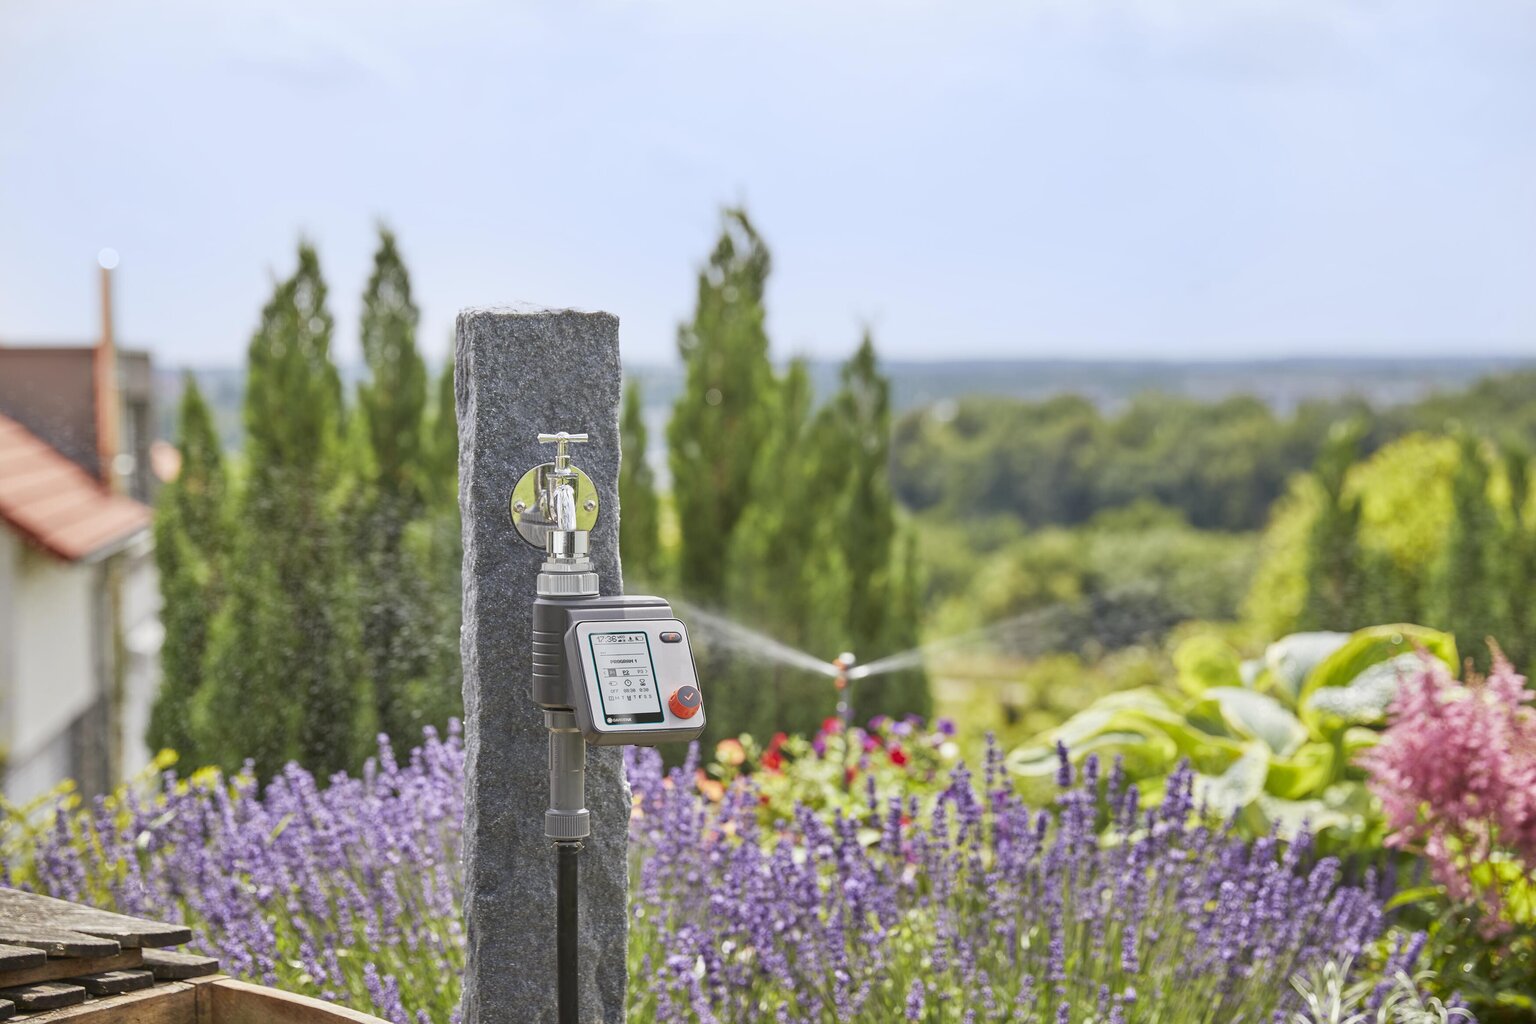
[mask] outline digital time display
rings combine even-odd
[[[592,633],[589,640],[597,674],[598,690],[605,722],[609,725],[644,724],[662,723],[665,719],[648,636],[645,632]]]

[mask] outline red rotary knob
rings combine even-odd
[[[669,698],[668,705],[671,710],[678,718],[685,719],[691,718],[700,710],[702,703],[701,694],[695,686],[685,685],[674,691]]]

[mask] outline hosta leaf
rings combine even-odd
[[[1178,750],[1169,738],[1159,733],[1110,730],[1086,739],[1069,751],[1074,764],[1091,754],[1096,754],[1103,763],[1112,763],[1117,756],[1123,759],[1124,770],[1134,779],[1163,775],[1172,770],[1179,758]],[[1044,780],[1054,778],[1059,766],[1059,760],[1054,747],[1034,746],[1013,750],[1006,758],[1006,766],[1013,775],[1030,780]]]
[[[1229,737],[1217,736],[1181,722],[1164,725],[1164,733],[1176,744],[1180,757],[1188,757],[1196,770],[1211,773],[1223,771],[1242,755],[1244,748],[1243,742]]]
[[[1360,726],[1355,726],[1345,730],[1342,741],[1342,745],[1347,761],[1353,762],[1357,754],[1373,747],[1379,742],[1380,734],[1375,730]]]
[[[1262,793],[1269,766],[1269,750],[1262,742],[1253,742],[1248,745],[1239,759],[1219,775],[1197,775],[1195,781],[1194,797],[1211,811],[1224,817],[1232,815],[1257,800]]]
[[[1230,727],[1243,736],[1262,740],[1275,755],[1288,756],[1297,750],[1308,738],[1307,730],[1298,718],[1272,697],[1237,687],[1218,687],[1208,691],[1207,696],[1218,703],[1222,716]]]
[[[1329,743],[1312,742],[1302,745],[1290,758],[1276,758],[1271,760],[1266,789],[1274,797],[1296,800],[1320,794],[1333,779],[1336,768],[1334,749]]]
[[[1156,731],[1108,731],[1093,738],[1072,751],[1073,762],[1078,762],[1090,754],[1096,754],[1102,763],[1109,764],[1118,756],[1123,759],[1124,768],[1132,778],[1140,778],[1152,774],[1161,774],[1172,770],[1180,758],[1178,748],[1167,735]]]
[[[1282,839],[1292,839],[1304,828],[1314,834],[1320,834],[1327,830],[1350,830],[1353,823],[1352,817],[1330,807],[1320,799],[1290,800],[1264,794],[1258,798],[1257,806],[1264,814],[1267,825],[1276,827]]]
[[[1205,735],[1215,738],[1232,738],[1240,736],[1229,723],[1217,698],[1209,693],[1187,706],[1183,720],[1187,726]]]
[[[1101,709],[1120,709],[1137,710],[1156,717],[1168,717],[1171,721],[1180,717],[1177,711],[1164,692],[1154,687],[1140,687],[1127,690],[1113,692],[1097,700],[1092,706]]]
[[[1424,665],[1423,656],[1415,650],[1369,666],[1344,686],[1326,686],[1312,691],[1305,701],[1305,708],[1315,713],[1331,715],[1347,723],[1376,723],[1383,720],[1403,681],[1423,671]]]
[[[1308,697],[1321,688],[1347,686],[1371,666],[1422,649],[1446,663],[1453,671],[1458,667],[1455,639],[1449,634],[1410,623],[1365,628],[1350,636],[1346,642],[1314,668],[1303,682],[1300,696],[1305,709]]]
[[[1037,745],[1016,748],[1009,752],[1005,759],[1008,769],[1015,774],[1033,777],[1044,777],[1054,773],[1058,764],[1056,753],[1053,748]]]
[[[1265,661],[1273,683],[1280,689],[1294,698],[1300,694],[1303,683],[1314,668],[1345,644],[1350,634],[1334,632],[1303,632],[1289,635],[1269,645],[1265,653]]]

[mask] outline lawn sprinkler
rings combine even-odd
[[[600,512],[593,481],[569,460],[569,444],[588,442],[587,434],[538,434],[538,441],[556,445],[554,461],[529,469],[516,484],[509,501],[512,521],[521,538],[547,554],[537,577],[533,617],[532,699],[541,707],[549,734],[550,801],[545,818],[546,835],[556,846],[558,859],[556,928],[558,1021],[562,1024],[578,1023],[578,854],[590,832],[590,817],[585,805],[585,745],[652,745],[698,739],[705,725],[705,713],[686,626],[662,597],[626,595],[599,596],[599,581],[589,556],[589,536]]]
[[[858,765],[859,752],[854,750],[851,730],[853,711],[851,697],[851,671],[857,660],[852,652],[843,652],[831,663],[835,670],[834,683],[837,696],[836,713],[840,722],[844,747],[844,787],[851,790],[852,785],[852,769]]]
[[[834,683],[837,696],[836,711],[845,733],[852,724],[852,709],[850,685],[850,672],[857,660],[852,652],[843,652],[831,664],[835,670]]]

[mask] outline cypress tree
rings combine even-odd
[[[426,435],[424,481],[427,510],[426,531],[426,574],[430,587],[431,630],[426,699],[417,703],[426,719],[439,724],[462,714],[460,642],[463,551],[458,501],[458,446],[453,356],[451,348],[448,360],[436,379],[434,402]]]
[[[751,479],[757,454],[771,428],[773,373],[769,361],[763,297],[771,263],[769,252],[742,209],[725,210],[721,234],[698,280],[694,318],[679,329],[678,347],[686,368],[686,383],[668,427],[668,446],[674,499],[681,530],[678,570],[681,589],[696,600],[717,604],[724,592],[725,565],[733,532],[752,498]]]
[[[805,362],[794,359],[775,392],[771,430],[755,462],[751,488],[758,497],[745,511],[728,550],[726,605],[737,618],[795,648],[828,661],[843,649],[847,608],[847,576],[840,545],[836,544],[837,518],[829,509],[842,501],[840,492],[818,493],[821,449],[812,433],[812,386]],[[712,707],[727,708],[728,714],[710,713],[710,740],[746,731],[760,738],[779,730],[811,732],[834,710],[835,695],[829,678],[796,667],[739,658],[725,660],[712,652],[709,663],[716,689],[725,691]]]
[[[618,483],[620,498],[620,549],[626,574],[640,584],[659,581],[661,566],[659,519],[659,505],[653,470],[648,461],[648,430],[644,420],[643,399],[638,381],[631,380],[626,384],[620,427],[622,456]]]
[[[199,689],[194,727],[210,759],[230,770],[249,757],[263,778],[294,757],[319,776],[358,765],[373,733],[372,699],[361,671],[358,620],[337,498],[342,420],[341,387],[329,350],[333,326],[317,254],[311,245],[301,242],[295,274],[277,284],[250,344],[244,409],[246,473],[238,507],[227,598],[212,628],[205,685]]]
[[[179,410],[177,446],[182,459],[178,476],[162,488],[158,497],[154,526],[156,559],[162,598],[162,622],[165,632],[161,650],[162,679],[151,714],[146,743],[153,749],[169,748],[178,752],[185,765],[199,766],[204,754],[195,743],[191,723],[193,700],[202,682],[210,624],[222,597],[221,578],[228,537],[225,516],[226,479],[222,451],[211,413],[192,375],[187,373]]]
[[[360,342],[371,378],[358,386],[358,402],[372,459],[373,487],[378,494],[413,515],[418,513],[422,498],[421,481],[428,374],[414,339],[420,314],[413,300],[409,275],[399,253],[394,234],[380,227],[380,243],[374,257],[374,267],[363,295]]]
[[[1307,537],[1307,593],[1297,628],[1305,630],[1349,630],[1368,624],[1361,620],[1362,578],[1363,571],[1358,538],[1360,515],[1359,497],[1346,492],[1346,478],[1358,455],[1359,428],[1353,424],[1336,425],[1318,458],[1314,472],[1323,499]]]
[[[826,487],[843,487],[846,497],[838,506],[843,522],[836,536],[849,580],[845,644],[864,661],[919,645],[919,608],[917,604],[915,554],[899,541],[895,504],[890,480],[891,434],[889,383],[880,372],[873,339],[866,330],[859,347],[842,369],[840,390],[828,408],[823,453],[829,464],[823,472]],[[931,707],[922,671],[915,670],[892,677],[872,680],[856,694],[856,714],[860,719],[876,712],[927,714]]]
[[[847,618],[848,645],[865,659],[885,641],[896,518],[890,482],[890,413],[889,384],[880,373],[872,339],[867,330],[857,351],[841,370],[842,387],[831,408],[840,467],[847,490],[846,523],[838,536],[852,580]]]
[[[360,607],[364,671],[372,686],[377,727],[403,748],[419,743],[422,729],[440,701],[430,700],[434,628],[431,590],[420,544],[409,535],[424,513],[427,371],[414,339],[420,315],[411,295],[411,284],[393,234],[382,227],[373,269],[362,299],[361,340],[370,379],[358,386],[358,410],[364,447],[362,480],[350,514]]]
[[[921,643],[923,580],[916,532],[908,527],[898,533],[893,549],[892,583],[887,608],[883,654],[895,654],[917,647]],[[862,688],[872,691],[872,697],[859,702],[870,709],[894,716],[914,714],[927,718],[933,714],[932,696],[925,670],[919,665],[872,679]]]
[[[1498,545],[1502,532],[1489,496],[1489,467],[1480,440],[1468,432],[1460,437],[1460,456],[1452,483],[1453,517],[1438,563],[1434,568],[1428,610],[1431,617],[1429,624],[1455,633],[1461,653],[1472,658],[1484,668],[1489,658],[1483,642],[1499,624],[1500,603],[1498,597],[1500,574]]]
[[[1504,449],[1504,470],[1510,493],[1510,512],[1502,545],[1503,555],[1496,560],[1501,569],[1499,580],[1504,601],[1499,627],[1494,634],[1506,654],[1518,665],[1525,665],[1533,652],[1532,641],[1536,634],[1536,602],[1532,602],[1528,588],[1536,574],[1536,543],[1530,519],[1530,457],[1528,451],[1518,444],[1510,444]]]
[[[457,476],[458,466],[458,447],[454,377],[454,354],[450,347],[448,359],[436,378],[434,399],[423,444],[423,462],[424,498],[428,506],[435,510],[450,510],[456,521],[458,513]]]

